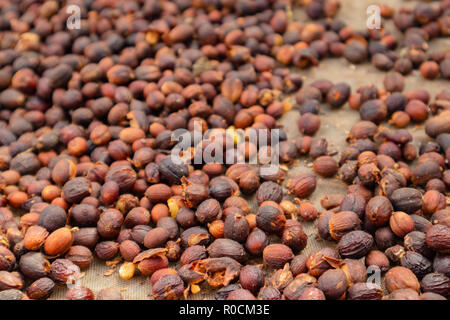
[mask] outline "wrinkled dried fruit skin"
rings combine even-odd
[[[450,252],[450,228],[443,225],[438,224],[430,227],[426,233],[426,242],[429,248],[439,252],[448,253]]]
[[[265,263],[269,266],[273,268],[281,268],[288,262],[293,259],[294,255],[292,251],[288,246],[281,244],[271,244],[266,247],[263,252],[263,258]]]
[[[37,252],[31,252],[24,254],[21,258],[19,262],[19,267],[22,273],[29,278],[36,280],[37,279],[44,277],[48,275],[50,270],[50,263],[41,253]]]
[[[12,252],[7,248],[3,246],[0,246],[0,271],[11,271],[14,267],[16,263],[16,258],[13,252]]]
[[[385,250],[390,247],[394,246],[396,243],[396,239],[397,239],[395,235],[390,228],[391,227],[381,227],[383,228],[378,228],[375,232],[375,240],[377,247],[381,250]]]
[[[342,211],[351,211],[356,213],[361,220],[364,216],[366,204],[366,200],[361,195],[354,193],[353,193],[345,195],[340,203],[339,210]]]
[[[306,174],[300,174],[292,178],[292,179],[287,182],[287,186],[289,190],[294,196],[302,198],[311,195],[314,191],[316,187],[316,178],[310,174],[304,173]]]
[[[156,257],[151,257],[144,259],[141,260],[137,265],[138,270],[144,275],[151,275],[156,271],[160,269],[167,268],[169,263],[168,264],[168,259],[164,256],[154,256]],[[133,264],[136,259],[136,257],[133,262]]]
[[[90,195],[91,189],[90,181],[85,178],[77,177],[65,183],[63,190],[63,198],[69,203],[78,203],[84,198]]]
[[[0,291],[11,289],[22,289],[24,285],[24,280],[22,276],[17,272],[14,272],[0,271]]]
[[[435,272],[441,273],[449,277],[450,273],[450,268],[449,270],[450,262],[450,255],[446,254],[442,254],[438,253],[435,257],[433,261],[433,268]]]
[[[216,300],[226,300],[229,294],[233,291],[241,288],[242,287],[238,284],[231,284],[226,286],[225,286],[216,291],[215,296]]]
[[[258,291],[264,284],[264,275],[262,270],[260,267],[252,265],[247,265],[242,268],[240,272],[239,281],[242,287],[254,293],[258,292]]]
[[[65,226],[67,221],[67,216],[65,210],[60,207],[56,205],[49,205],[43,209],[39,216],[38,225],[45,228],[48,232],[52,232],[56,230]]]
[[[277,288],[270,286],[265,286],[261,288],[258,294],[257,298],[263,300],[280,300],[281,298],[281,294]]]
[[[45,228],[38,226],[31,226],[27,231],[24,237],[24,243],[26,248],[31,251],[35,251],[39,250],[42,246],[44,244],[45,240],[49,234]]]
[[[383,252],[376,250],[371,250],[365,259],[365,263],[367,267],[374,266],[379,268],[382,272],[386,272],[389,268],[390,267],[390,263],[387,257]]]
[[[413,231],[409,233],[404,237],[404,245],[407,250],[420,253],[422,255],[428,258],[432,258],[434,255],[433,251],[427,246],[426,241],[426,235],[424,232],[418,231]]]
[[[411,188],[401,188],[394,191],[391,196],[390,199],[395,210],[405,212],[411,214],[422,208],[422,194],[418,190]]]
[[[283,293],[284,297],[288,300],[299,300],[300,297],[305,290],[306,289],[310,287],[317,287],[317,279],[307,274],[301,274],[295,278],[283,291]]]
[[[90,227],[95,226],[98,219],[99,214],[97,208],[91,205],[87,204],[81,204],[73,207],[71,211],[70,210],[70,215],[71,225],[81,227]]]
[[[245,245],[245,247],[249,253],[256,256],[260,256],[263,252],[264,248],[269,244],[269,239],[266,234],[265,232],[258,228],[254,228],[247,238]]]
[[[333,239],[338,240],[342,238],[345,234],[351,231],[361,229],[361,221],[357,215],[357,214],[351,211],[342,211],[338,213],[331,216],[329,222],[328,221],[330,234]]]
[[[10,163],[10,169],[18,172],[22,175],[31,174],[35,172],[39,169],[40,165],[40,163],[38,159],[34,153],[30,152],[25,152],[19,154],[12,159]]]
[[[410,251],[406,251],[404,256],[401,259],[401,265],[409,269],[420,279],[425,275],[431,272],[432,270],[432,263],[426,258],[420,254],[415,252]]]
[[[29,300],[25,295],[24,293],[17,289],[7,289],[9,290],[0,291],[0,301],[3,300]]]
[[[405,254],[405,248],[399,245],[394,245],[394,246],[387,248],[384,253],[388,258],[389,260],[395,264],[399,264],[402,256]]]
[[[222,214],[222,211],[219,202],[215,199],[208,199],[199,204],[195,214],[200,223],[207,223],[220,218]]]
[[[50,297],[53,292],[55,285],[54,281],[49,278],[45,277],[37,280],[30,285],[27,290],[27,294],[30,299],[40,300],[44,300]]]
[[[282,190],[281,186],[277,183],[270,181],[266,181],[261,184],[256,193],[256,198],[258,202],[259,206],[260,205],[265,201],[273,201],[278,203],[281,201],[282,197]]]
[[[164,276],[157,281],[152,287],[153,293],[153,298],[156,300],[177,300],[183,296],[184,286],[183,280],[178,275],[174,274],[170,274]]]
[[[425,131],[427,135],[434,138],[435,137],[442,133],[449,133],[450,131],[450,127],[449,123],[450,115],[449,113],[443,113],[439,116],[437,116],[429,119],[425,124]]]
[[[200,260],[207,258],[207,252],[205,246],[196,245],[194,246],[188,247],[182,254],[180,258],[180,264],[183,265],[189,264],[195,261]]]
[[[74,245],[82,245],[87,247],[91,249],[93,249],[97,243],[99,239],[99,235],[97,229],[98,228],[82,228],[77,231],[74,232]]]
[[[425,233],[432,224],[430,221],[423,217],[416,214],[413,214],[409,216],[413,219],[414,222],[415,230]]]
[[[413,231],[414,229],[414,220],[407,214],[403,212],[399,211],[397,211],[392,214],[390,218],[389,225],[394,234],[399,237],[402,238],[407,234]]]
[[[282,243],[288,246],[295,252],[301,251],[306,247],[307,243],[307,236],[304,232],[301,223],[296,220],[290,219],[286,222],[282,235]]]
[[[383,300],[419,300],[419,295],[415,290],[408,288],[404,289],[398,289],[383,297]]]
[[[381,174],[383,176],[382,177],[379,183],[379,185],[384,195],[390,199],[392,201],[391,197],[394,191],[398,189],[406,186],[407,182],[405,178],[400,172],[388,168],[384,168]]]
[[[434,190],[428,190],[424,195],[423,200],[423,204],[422,208],[423,212],[427,215],[431,215],[436,212],[438,211],[446,208],[446,199],[444,195],[438,191]]]
[[[450,295],[450,278],[442,274],[438,273],[430,273],[426,275],[422,278],[421,285],[421,290],[424,292],[431,292],[442,295],[442,296],[447,297]]]
[[[270,282],[272,286],[281,291],[283,291],[286,286],[293,280],[293,275],[289,268],[289,264],[287,262],[283,268],[284,269],[279,269],[274,272],[270,279]]]
[[[302,292],[298,299],[299,300],[312,300],[317,301],[326,300],[326,297],[323,291],[318,288],[314,287],[307,287]]]
[[[83,287],[77,287],[79,286],[71,288],[67,291],[65,296],[67,300],[94,300],[94,294],[90,289]]]
[[[80,268],[68,259],[57,259],[52,262],[50,269],[50,277],[57,283],[61,284],[65,284],[74,283],[80,276]]]
[[[145,235],[144,242],[144,246],[147,248],[151,248],[162,247],[166,243],[169,238],[169,233],[166,229],[159,227],[158,227],[151,230]]]
[[[426,184],[429,180],[434,179],[440,179],[442,176],[442,171],[439,165],[434,161],[425,161],[427,162],[418,163],[416,167],[414,168],[412,173],[411,180],[415,185],[421,186]]]
[[[383,291],[381,287],[377,284],[373,283],[357,283],[348,288],[347,299],[352,300],[381,300],[383,296]]]
[[[393,211],[393,208],[391,203],[386,197],[382,196],[377,196],[371,199],[370,199],[366,206],[365,214],[367,219],[369,219],[374,225],[379,226],[383,226],[388,222],[391,215]]]
[[[211,258],[219,258],[226,257],[231,258],[243,264],[247,259],[247,255],[243,246],[239,243],[233,240],[229,239],[216,239],[207,249],[208,253]]]
[[[307,256],[303,254],[298,254],[300,255],[296,255],[292,260],[290,264],[290,269],[294,277],[301,273],[305,273],[308,271],[306,265]]]
[[[194,267],[194,263],[189,263],[191,264],[184,265],[180,267],[177,271],[179,276],[182,278],[184,282],[188,285],[196,284],[206,280],[206,275],[199,272],[193,269]]]
[[[99,219],[97,223],[97,228],[99,235],[106,239],[113,239],[118,236],[119,232],[124,220],[122,213],[115,209],[111,208],[101,213]]]
[[[109,182],[112,181],[117,183],[121,192],[126,191],[132,188],[135,183],[137,179],[136,173],[133,169],[128,166],[117,166],[110,169],[105,177],[105,182]]]
[[[420,296],[420,300],[443,300],[443,301],[447,300],[444,296],[431,292],[426,292],[421,295]]]
[[[286,218],[280,207],[275,203],[271,201],[267,201],[262,203],[258,210],[256,218],[257,226],[261,229],[270,233],[276,233],[280,232],[283,228],[286,222]]]
[[[68,251],[65,256],[65,258],[71,261],[75,264],[81,269],[85,269],[89,267],[93,260],[93,256],[92,253],[87,247],[76,245],[77,246],[72,246]]]
[[[367,278],[367,270],[365,266],[360,260],[352,259],[344,259],[339,265],[339,269],[343,271],[346,274],[348,286],[350,286],[354,284],[354,283],[358,283],[365,282]]]
[[[330,240],[334,239],[331,236],[329,226],[329,222],[332,216],[334,216],[334,213],[330,211],[323,211],[319,216],[317,224],[318,233],[321,238],[325,240]]]
[[[150,282],[152,286],[160,279],[165,276],[168,275],[176,275],[177,273],[178,272],[174,269],[170,268],[165,268],[163,269],[157,270],[150,278]]]
[[[231,292],[230,293],[227,298],[227,300],[256,300],[255,296],[248,290],[244,289],[238,289]]]
[[[97,257],[102,260],[110,260],[112,259],[118,254],[119,250],[119,245],[117,242],[111,241],[100,241],[96,246],[94,250],[94,252]]]
[[[173,161],[171,156],[163,159],[159,165],[159,169],[162,179],[171,185],[176,184],[180,184],[182,176],[187,177],[188,175],[188,169],[187,164],[183,163],[181,159],[176,159],[179,161]]]
[[[209,197],[209,190],[206,185],[200,184],[188,184],[183,190],[183,199],[187,206],[190,208],[196,207],[205,200]]]
[[[445,209],[437,211],[435,214],[432,215],[431,219],[430,219],[432,224],[440,224],[445,226],[450,227],[450,210]],[[428,228],[425,229],[424,232],[428,231]]]
[[[342,298],[345,294],[347,289],[347,278],[345,274],[342,270],[336,269],[328,270],[321,275],[318,280],[318,288],[324,292],[325,296],[329,299],[334,300]]]
[[[238,214],[230,214],[225,218],[224,229],[224,234],[225,238],[227,238],[243,243],[247,238],[250,231],[250,227],[248,223],[246,218],[242,215]]]
[[[404,267],[397,266],[391,269],[386,273],[385,278],[385,282],[386,288],[390,294],[391,293],[396,290],[401,289],[411,289],[419,293],[420,286],[419,282],[417,278],[412,271]]]

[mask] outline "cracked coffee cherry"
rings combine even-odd
[[[317,277],[324,273],[326,270],[330,269],[339,265],[339,257],[336,251],[332,248],[326,247],[327,248],[318,249],[311,252],[307,259],[306,264],[310,274],[315,277]]]
[[[175,274],[169,274],[162,277],[157,281],[155,283],[152,287],[153,297],[156,300],[177,300],[183,296],[184,288],[185,290],[183,281],[179,275]]]

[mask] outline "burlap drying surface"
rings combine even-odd
[[[317,79],[329,79],[335,83],[344,81],[351,85],[353,93],[359,86],[371,84],[381,87],[385,73],[378,70],[369,63],[354,66],[349,64],[344,58],[336,59],[327,58],[321,61],[320,66],[305,70],[297,70],[304,78],[304,87]],[[118,268],[110,275],[105,275],[110,269],[104,262],[96,259],[88,269],[80,281],[81,285],[88,287],[96,293],[103,288],[114,287],[121,289],[124,299],[151,299],[151,286],[148,277],[136,276],[130,280],[122,280],[118,274]],[[328,141],[330,150],[340,152],[347,146],[346,139],[349,130],[353,124],[359,120],[359,114],[346,105],[340,109],[333,110],[326,104],[321,104],[321,127],[314,137],[325,137]],[[373,4],[387,4],[397,9],[403,6],[413,7],[418,1],[384,0],[341,0],[341,7],[338,16],[350,26],[358,30],[364,29],[366,21],[366,8]],[[346,193],[346,185],[336,178],[319,178],[316,190],[308,200],[320,211],[324,209],[320,205],[320,201],[326,194]],[[432,81],[424,80],[416,70],[406,78],[405,91],[416,88],[423,88],[429,91],[432,97],[444,88],[449,88],[449,82],[441,79]],[[318,239],[316,235],[316,222],[302,222],[304,229],[308,236],[308,245],[302,252],[307,255],[315,249],[327,246],[335,246],[335,243]],[[296,139],[300,134],[297,128],[297,121],[300,115],[295,107],[279,120],[279,124],[283,125],[290,139]],[[300,157],[289,167],[288,178],[300,172],[312,172],[310,158]],[[413,145],[419,146],[428,139],[423,130],[423,126],[412,125],[408,128],[414,137]],[[191,295],[188,299],[214,299],[214,292],[208,289],[208,285],[202,285],[202,290],[197,295]],[[429,51],[446,48],[450,49],[450,39],[436,39],[431,42]],[[308,21],[302,8],[294,8],[294,18],[300,21]],[[51,299],[64,299],[64,295],[67,288],[59,286],[54,293]],[[395,28],[392,21],[386,21],[385,26],[399,37],[399,33]],[[256,213],[257,207],[254,198],[250,200]],[[286,199],[291,199],[291,195],[284,194]]]

